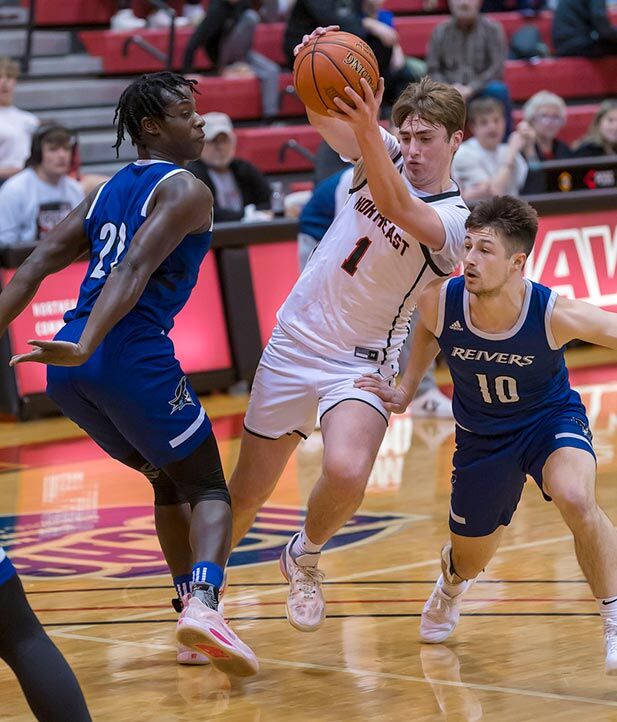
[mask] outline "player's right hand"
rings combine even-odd
[[[309,35],[304,35],[300,44],[296,45],[293,52],[295,56],[307,45],[313,40],[318,37],[328,32],[332,31],[336,31],[340,30],[340,26],[336,25],[331,25],[324,27],[318,27]]]
[[[9,366],[13,367],[17,364],[28,362],[34,362],[43,363],[48,365],[69,366],[78,366],[83,364],[89,359],[91,354],[84,349],[80,343],[75,343],[63,341],[51,341],[29,340],[28,344],[33,347],[32,351],[25,353],[14,355],[9,362]]]
[[[384,407],[388,412],[395,413],[404,413],[412,399],[405,390],[400,386],[392,386],[378,374],[366,374],[354,380],[354,387],[363,389],[376,395],[383,401]]]

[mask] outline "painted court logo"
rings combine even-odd
[[[186,376],[183,376],[177,386],[175,392],[174,398],[168,402],[172,407],[171,414],[183,409],[186,405],[195,405],[194,401],[193,401],[187,388],[187,381]]]
[[[74,576],[91,576],[118,579],[169,574],[159,546],[151,507],[137,506],[89,510],[87,516],[73,519],[64,512],[0,517],[0,546],[4,546],[20,575],[47,578]],[[252,529],[231,556],[230,565],[235,566],[270,562],[277,560],[294,530],[302,526],[306,513],[304,509],[282,506],[265,506],[260,513]],[[410,523],[424,517],[415,515],[367,513],[355,515],[328,544],[325,551],[366,541],[399,531]]]

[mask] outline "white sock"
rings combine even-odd
[[[454,597],[466,590],[468,582],[465,580],[459,582],[449,581],[454,578],[453,567],[451,557],[451,549],[446,547],[442,551],[442,568],[443,576],[442,589],[449,597]]]
[[[603,620],[606,619],[610,619],[617,622],[617,595],[612,597],[604,598],[597,598],[597,602],[600,614]]]
[[[316,544],[311,541],[306,534],[304,527],[296,537],[291,547],[290,551],[292,558],[296,559],[300,556],[307,554],[319,554],[324,544]]]

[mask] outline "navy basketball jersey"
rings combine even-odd
[[[89,315],[112,269],[122,261],[135,234],[147,218],[149,204],[158,185],[175,174],[188,171],[170,162],[147,160],[131,163],[119,171],[102,186],[94,199],[84,222],[85,230],[90,242],[91,256],[86,276],[81,285],[77,307],[65,313],[65,322]],[[150,322],[168,332],[173,325],[174,317],[186,303],[197,280],[200,265],[210,246],[212,227],[206,232],[186,236],[151,276],[141,297],[130,314]]]
[[[463,277],[449,279],[441,289],[436,336],[451,372],[454,383],[453,412],[457,424],[465,430],[484,435],[515,433],[557,410],[574,405],[582,409],[580,397],[570,386],[564,359],[564,347],[558,348],[551,333],[550,320],[557,294],[549,288],[525,279],[526,288],[523,306],[518,321],[510,330],[499,333],[486,333],[474,327],[471,317],[468,293],[465,289]]]

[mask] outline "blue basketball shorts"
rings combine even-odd
[[[484,436],[468,432],[456,426],[456,449],[454,453],[449,524],[451,531],[461,536],[478,537],[490,534],[502,525],[507,526],[510,522],[519,502],[527,474],[533,478],[547,501],[552,501],[542,487],[542,471],[548,457],[559,448],[570,447],[581,449],[591,454],[595,459],[588,419],[582,405],[548,415],[539,422],[517,433],[492,436]]]
[[[122,461],[136,450],[157,469],[185,458],[203,443],[212,431],[211,423],[174,355],[173,343],[160,329],[147,322],[129,317],[121,320],[109,333],[89,360],[81,366],[73,367],[48,366],[47,393],[63,412],[77,424],[112,457]],[[87,319],[80,318],[66,324],[56,335],[56,340],[79,341]]]

